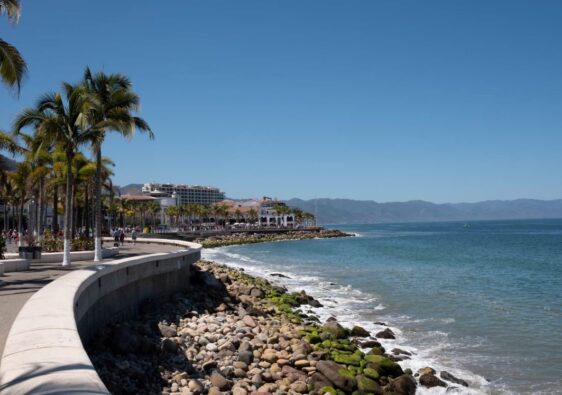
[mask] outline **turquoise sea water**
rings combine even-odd
[[[469,381],[470,389],[459,389],[456,393],[562,394],[562,220],[530,220],[526,221],[496,221],[460,223],[390,224],[336,227],[359,235],[353,238],[280,242],[230,247],[205,251],[204,256],[266,276],[273,272],[281,272],[292,278],[279,280],[293,290],[303,289],[320,299],[325,308],[313,309],[323,320],[333,314],[345,324],[360,323],[374,332],[383,328],[376,321],[387,322],[398,334],[396,341],[385,341],[386,348],[397,346],[415,353],[412,359],[401,364],[414,369],[428,365],[440,370],[446,370]],[[444,393],[445,389],[435,389],[424,393]]]

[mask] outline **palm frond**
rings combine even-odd
[[[0,77],[7,86],[11,88],[16,88],[17,92],[19,93],[22,81],[27,71],[27,66],[20,52],[13,46],[0,38]]]

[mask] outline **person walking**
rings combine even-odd
[[[125,232],[124,229],[121,229],[119,239],[120,237],[120,242],[123,247],[124,244],[125,236]]]
[[[136,228],[133,228],[131,235],[132,240],[132,244],[134,245],[136,244],[137,234]]]

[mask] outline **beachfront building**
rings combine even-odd
[[[262,227],[294,227],[296,224],[294,209],[289,208],[285,203],[268,197],[260,199],[252,199],[243,201],[223,200],[217,204],[227,206],[230,223],[237,222],[246,222],[247,213],[255,212],[257,224]]]
[[[142,193],[149,196],[159,198],[169,197],[167,198],[175,197],[177,206],[181,206],[187,204],[191,204],[210,205],[224,200],[225,194],[217,188],[205,186],[198,186],[182,184],[150,183],[145,183],[142,188]]]
[[[260,201],[259,220],[261,226],[293,227],[295,224],[295,216],[293,211],[283,202],[265,197]]]

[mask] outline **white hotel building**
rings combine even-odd
[[[217,188],[205,186],[198,186],[182,184],[154,183],[145,183],[142,188],[142,192],[143,194],[158,198],[176,198],[176,205],[193,204],[210,205],[224,200],[225,194]]]

